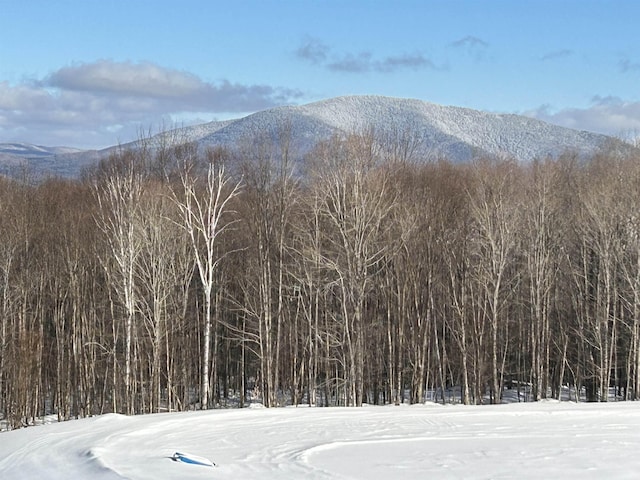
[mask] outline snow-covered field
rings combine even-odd
[[[113,414],[87,419],[27,428],[0,434],[0,478],[5,479],[300,479],[391,479],[396,478],[481,479],[564,479],[639,478],[640,471],[640,402],[611,402],[607,404],[540,402],[489,406],[433,405],[344,408],[300,408],[221,410],[128,417]],[[177,450],[208,458],[216,463],[215,468],[175,462],[170,458]]]

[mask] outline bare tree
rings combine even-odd
[[[182,215],[181,224],[189,236],[203,292],[204,301],[203,310],[203,318],[200,396],[202,409],[208,409],[210,402],[211,390],[210,371],[215,371],[215,363],[211,370],[212,325],[213,321],[212,310],[216,268],[226,253],[218,250],[219,237],[228,229],[233,221],[227,217],[231,214],[230,202],[240,192],[240,183],[234,183],[225,170],[225,166],[213,152],[208,156],[202,181],[195,153],[183,157],[183,167],[180,173],[181,189],[174,191],[173,197]]]
[[[625,326],[628,331],[629,338],[627,342],[626,363],[623,382],[625,386],[625,399],[640,400],[640,214],[640,199],[637,194],[640,184],[640,171],[636,157],[624,163],[624,189],[621,193],[620,211],[621,256],[620,260],[623,282],[622,288],[623,305],[625,316]]]
[[[550,319],[551,299],[558,266],[557,256],[559,251],[558,244],[560,228],[558,222],[559,211],[557,202],[554,196],[554,189],[558,188],[553,165],[550,161],[543,162],[535,161],[528,169],[527,180],[523,189],[526,196],[522,211],[524,215],[522,243],[529,289],[529,301],[531,361],[532,395],[535,400],[546,398],[549,387],[550,355],[552,341]]]
[[[325,232],[327,249],[321,260],[324,266],[333,272],[339,297],[346,356],[346,375],[348,402],[358,407],[362,404],[364,385],[365,332],[366,326],[364,319],[367,296],[390,248],[382,240],[388,227],[387,220],[396,202],[390,193],[386,178],[376,167],[377,156],[373,134],[351,136],[346,142],[335,140],[315,151],[316,184],[319,194],[319,213],[324,219],[328,228]]]
[[[115,292],[124,308],[125,316],[125,353],[124,391],[125,411],[130,414],[134,413],[134,391],[132,383],[132,348],[134,340],[136,309],[136,263],[141,247],[139,238],[136,232],[136,224],[138,220],[138,209],[143,190],[143,175],[140,169],[139,159],[135,152],[121,152],[120,163],[121,171],[114,169],[102,183],[97,184],[95,192],[99,209],[96,219],[98,226],[103,233],[109,252],[102,262],[109,278],[113,278]]]
[[[513,257],[516,243],[518,200],[515,194],[517,190],[515,164],[510,162],[493,165],[487,162],[480,162],[474,165],[475,182],[472,186],[469,199],[475,230],[476,261],[479,292],[485,297],[477,306],[486,302],[486,307],[482,307],[483,313],[489,323],[490,331],[491,397],[492,403],[500,403],[502,394],[502,390],[504,347],[499,344],[500,327],[506,328],[508,324],[502,320],[506,310],[507,290],[510,280],[507,276]]]
[[[251,323],[245,326],[248,339],[254,341],[261,365],[261,385],[264,405],[268,407],[277,405],[277,390],[280,383],[280,362],[285,321],[289,306],[292,290],[287,286],[286,257],[287,245],[290,235],[290,214],[296,203],[296,180],[293,176],[293,167],[290,149],[291,132],[289,124],[284,124],[278,131],[278,137],[274,139],[257,134],[246,142],[240,152],[241,169],[245,187],[243,198],[245,227],[249,233],[246,253],[250,258],[249,262],[253,267],[249,277],[243,281],[244,309]],[[290,345],[295,352],[297,341]]]
[[[393,165],[398,166],[417,163],[418,161],[431,160],[425,157],[426,135],[413,118],[403,118],[391,123],[384,131],[377,134],[382,154],[386,162]]]
[[[140,237],[141,248],[136,261],[136,282],[139,309],[151,347],[150,366],[151,385],[149,395],[149,411],[158,411],[161,404],[161,374],[163,367],[161,362],[163,350],[169,361],[171,354],[167,349],[168,337],[172,326],[170,321],[179,318],[180,306],[171,303],[177,292],[183,289],[181,283],[188,279],[192,264],[185,265],[179,256],[186,240],[184,230],[179,227],[174,205],[168,196],[164,185],[155,182],[148,184],[141,200],[140,215],[137,224],[136,234]],[[165,365],[164,370],[168,383],[168,392],[172,390],[170,369]]]
[[[580,193],[580,216],[576,221],[581,240],[580,270],[576,272],[578,291],[581,297],[578,301],[580,306],[579,313],[582,322],[580,336],[585,343],[585,356],[587,396],[592,401],[607,401],[609,387],[612,383],[612,376],[617,370],[616,346],[619,333],[621,311],[619,302],[620,268],[624,223],[625,223],[620,206],[624,204],[625,180],[620,162],[615,157],[601,156],[591,162],[584,173]]]

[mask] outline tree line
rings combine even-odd
[[[570,154],[524,164],[508,159],[478,159],[468,164],[418,158],[413,135],[381,136],[369,132],[323,141],[300,161],[294,151],[290,131],[285,128],[275,137],[255,136],[232,151],[218,148],[203,150],[193,143],[153,145],[148,141],[131,150],[121,149],[76,180],[53,179],[37,182],[0,179],[0,412],[10,428],[28,424],[41,415],[56,413],[61,420],[114,411],[127,414],[239,405],[259,399],[267,407],[285,404],[352,405],[424,401],[429,390],[444,402],[447,388],[459,387],[463,404],[500,403],[505,387],[527,388],[531,399],[559,398],[564,384],[583,391],[589,401],[606,401],[612,386],[620,399],[636,400],[640,392],[640,158],[606,149],[587,161]]]

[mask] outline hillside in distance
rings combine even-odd
[[[21,143],[0,143],[0,174],[6,174],[14,176],[18,176],[24,173],[39,175],[74,176],[78,174],[80,168],[77,157],[85,155],[83,150],[70,147],[50,147]]]
[[[587,158],[602,148],[616,144],[621,148],[628,149],[632,147],[605,135],[561,127],[521,115],[489,113],[466,108],[439,105],[418,100],[377,96],[344,96],[303,105],[275,107],[234,120],[220,121],[180,128],[161,133],[144,140],[149,145],[169,145],[186,141],[195,142],[202,148],[218,146],[234,149],[250,144],[258,138],[277,139],[285,127],[289,129],[294,154],[301,156],[308,152],[319,142],[335,136],[372,131],[381,139],[397,138],[398,134],[409,134],[415,143],[413,159],[418,161],[445,158],[453,162],[465,162],[480,156],[513,158],[525,162],[537,158],[555,157],[568,151]],[[67,176],[77,176],[82,168],[90,165],[120,148],[135,148],[141,143],[137,141],[97,151],[67,152],[55,153],[47,157],[31,157],[30,166],[44,174]]]
[[[204,124],[172,131],[174,139],[185,138],[205,146],[222,146],[234,148],[261,135],[276,139],[283,127],[289,126],[296,151],[305,153],[320,141],[335,135],[372,131],[382,139],[399,132],[407,132],[421,139],[414,155],[418,159],[446,158],[453,162],[466,162],[477,156],[509,157],[524,161],[550,156],[555,157],[567,151],[574,152],[582,156],[588,156],[616,140],[604,135],[561,127],[528,117],[511,114],[494,114],[466,108],[439,105],[418,100],[375,96],[348,96],[334,98],[304,105],[278,107],[262,111],[237,120]]]

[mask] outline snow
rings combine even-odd
[[[0,153],[9,154],[30,158],[46,156],[52,156],[58,154],[65,154],[83,152],[80,149],[68,147],[48,147],[22,143],[0,143]]]
[[[301,157],[320,141],[350,133],[360,133],[372,130],[380,135],[395,130],[417,132],[424,137],[424,141],[416,153],[422,159],[446,158],[455,163],[468,161],[477,156],[492,156],[514,158],[525,162],[537,158],[556,157],[567,150],[588,158],[605,146],[612,147],[614,139],[603,135],[565,128],[520,115],[490,113],[459,107],[439,105],[419,100],[368,95],[336,97],[304,105],[275,107],[237,119],[212,122],[169,130],[143,140],[151,147],[166,146],[181,142],[190,141],[198,143],[201,147],[220,146],[231,148],[241,147],[261,135],[275,139],[283,126],[291,125],[294,151]],[[79,151],[73,154],[73,149],[58,147],[53,148],[22,144],[0,144],[0,154],[11,155],[11,159],[0,157],[0,170],[5,163],[14,164],[14,157],[24,157],[31,160],[54,159],[55,162],[30,162],[33,169],[68,177],[77,176],[83,166],[94,163],[123,148],[136,148],[141,142],[135,141],[97,151]],[[623,152],[631,146],[617,142]]]
[[[412,128],[423,133],[427,141],[426,149],[431,151],[435,148],[437,152],[455,163],[470,160],[474,153],[495,156],[505,156],[527,161],[537,158],[555,157],[566,151],[573,151],[586,156],[593,154],[606,143],[608,136],[565,128],[520,115],[506,114],[496,114],[460,107],[439,105],[419,100],[368,95],[338,97],[296,107],[296,111],[305,112],[339,131],[365,131],[370,128],[379,133],[390,127]]]
[[[611,478],[637,478],[640,461],[640,404],[632,402],[614,402],[599,404],[565,402],[508,403],[495,406],[425,405],[351,408],[297,408],[216,410],[128,417],[114,414],[23,429],[0,434],[0,478],[23,479],[201,479],[205,478],[228,479],[248,478],[273,479],[353,479],[428,478],[431,473],[439,479],[526,479],[563,478],[600,479],[605,475]],[[214,468],[172,461],[176,451],[186,451],[217,463]]]

